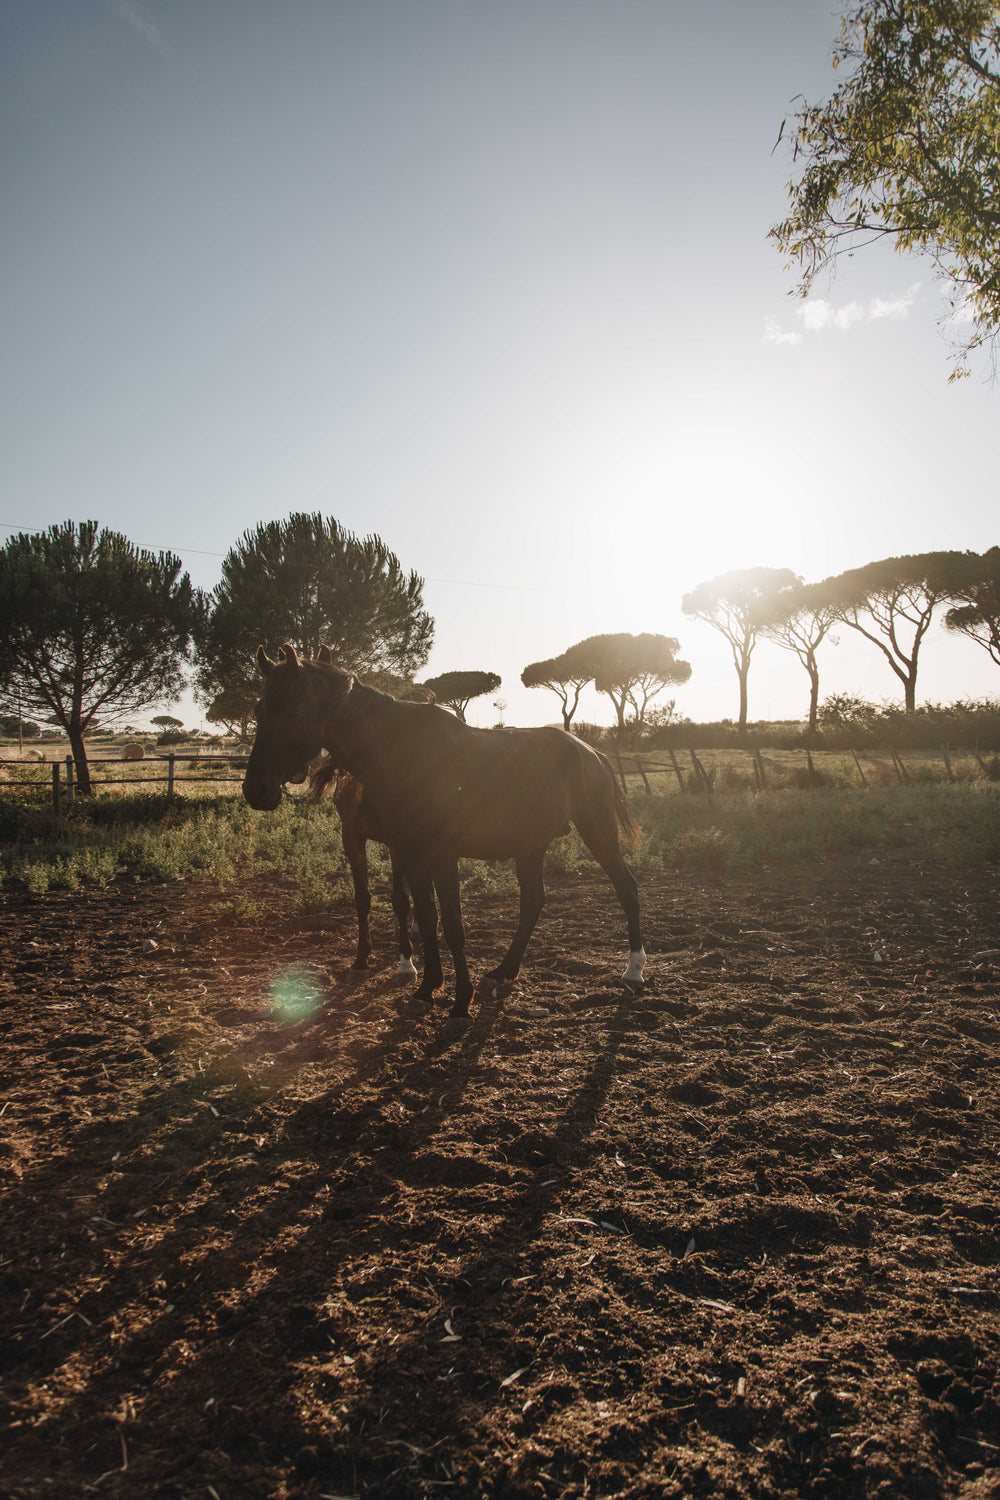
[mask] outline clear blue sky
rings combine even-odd
[[[825,0],[168,0],[7,0],[0,17],[2,101],[4,526],[21,530],[90,516],[144,545],[179,552],[197,584],[213,586],[222,556],[245,528],[298,510],[324,510],[361,534],[376,530],[426,584],[438,636],[426,673],[480,666],[502,674],[507,723],[553,721],[556,699],[520,688],[522,666],[600,630],[675,634],[695,671],[677,706],[696,719],[736,714],[736,680],[722,640],[681,614],[680,597],[702,579],[736,566],[789,566],[811,580],[892,553],[995,545],[998,390],[980,376],[949,387],[942,300],[925,263],[875,249],[857,257],[803,309],[766,230],[783,213],[790,162],[774,141],[796,95],[825,96],[839,9]],[[927,640],[918,697],[932,700],[997,693],[997,670],[984,653],[937,631]],[[896,698],[896,682],[875,649],[847,630],[824,657],[821,689]],[[794,657],[761,645],[750,681],[752,716],[797,716],[805,710],[808,681]],[[609,704],[592,694],[581,715],[609,721]]]

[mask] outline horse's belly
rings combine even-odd
[[[456,858],[495,860],[513,859],[542,849],[569,829],[570,800],[557,788],[546,787],[543,792],[502,787],[460,788],[446,806],[419,796],[414,788],[410,796],[398,796],[385,805],[385,816],[380,818],[387,837],[403,854],[421,864]]]
[[[498,824],[487,829],[474,827],[456,828],[454,832],[454,848],[459,857],[493,860],[512,859],[544,849],[556,838],[569,831],[569,819],[549,817],[542,819],[521,820],[512,818],[506,825]]]

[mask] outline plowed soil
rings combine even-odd
[[[555,883],[519,983],[505,997],[479,1000],[464,1036],[442,1037],[445,1001],[425,1020],[401,1016],[387,910],[378,914],[379,967],[352,980],[352,920],[295,918],[287,886],[255,891],[261,913],[241,926],[221,897],[182,884],[5,898],[0,919],[3,1410],[0,1491],[6,1497],[548,1496],[985,1497],[1000,1494],[1000,1321],[997,1218],[1000,1139],[1000,895],[998,875],[860,863],[719,880],[667,873],[643,882],[651,962],[644,994],[623,992],[623,920],[597,871]],[[467,901],[470,956],[480,972],[498,960],[514,918],[511,901],[482,897]]]

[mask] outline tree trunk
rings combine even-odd
[[[74,763],[77,784],[76,789],[80,795],[91,795],[92,787],[83,733],[78,724],[71,722],[67,731]]]
[[[564,724],[564,728],[567,732],[571,732],[571,726],[573,718],[578,707],[582,684],[575,685],[572,707],[568,707],[569,697],[567,692],[562,701],[562,709]]]
[[[815,734],[818,727],[819,673],[816,663],[807,664],[810,681],[810,700],[808,730],[810,734]]]
[[[748,712],[748,687],[749,661],[737,668],[738,672],[740,693],[739,704],[739,715],[738,728],[740,733],[745,733],[747,728]]]
[[[904,679],[904,704],[906,713],[911,714],[915,712],[916,680],[916,671],[914,667],[908,675]]]

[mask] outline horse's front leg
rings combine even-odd
[[[409,931],[410,899],[401,864],[395,852],[390,848],[390,856],[392,875],[392,887],[391,902],[396,919],[398,956],[397,975],[400,978],[416,977],[417,971],[412,960],[412,947]]]
[[[356,970],[367,970],[372,950],[370,927],[371,896],[368,877],[367,840],[360,831],[356,819],[342,818],[342,837],[344,849],[352,874],[358,931],[358,940],[356,956],[352,968]]]
[[[452,861],[435,872],[434,882],[437,893],[445,939],[452,956],[455,972],[455,999],[451,1014],[452,1019],[468,1018],[474,990],[465,955],[465,935],[461,912],[460,889],[457,861]]]
[[[517,978],[524,953],[545,904],[543,872],[545,850],[516,859],[516,870],[520,893],[519,923],[511,945],[501,962],[485,978],[496,986],[510,984]]]
[[[433,1001],[434,994],[442,985],[443,975],[437,929],[438,921],[432,880],[429,874],[421,868],[407,864],[403,868],[403,873],[410,890],[414,912],[423,947],[424,959],[423,977],[412,998],[417,1007],[429,1008]]]

